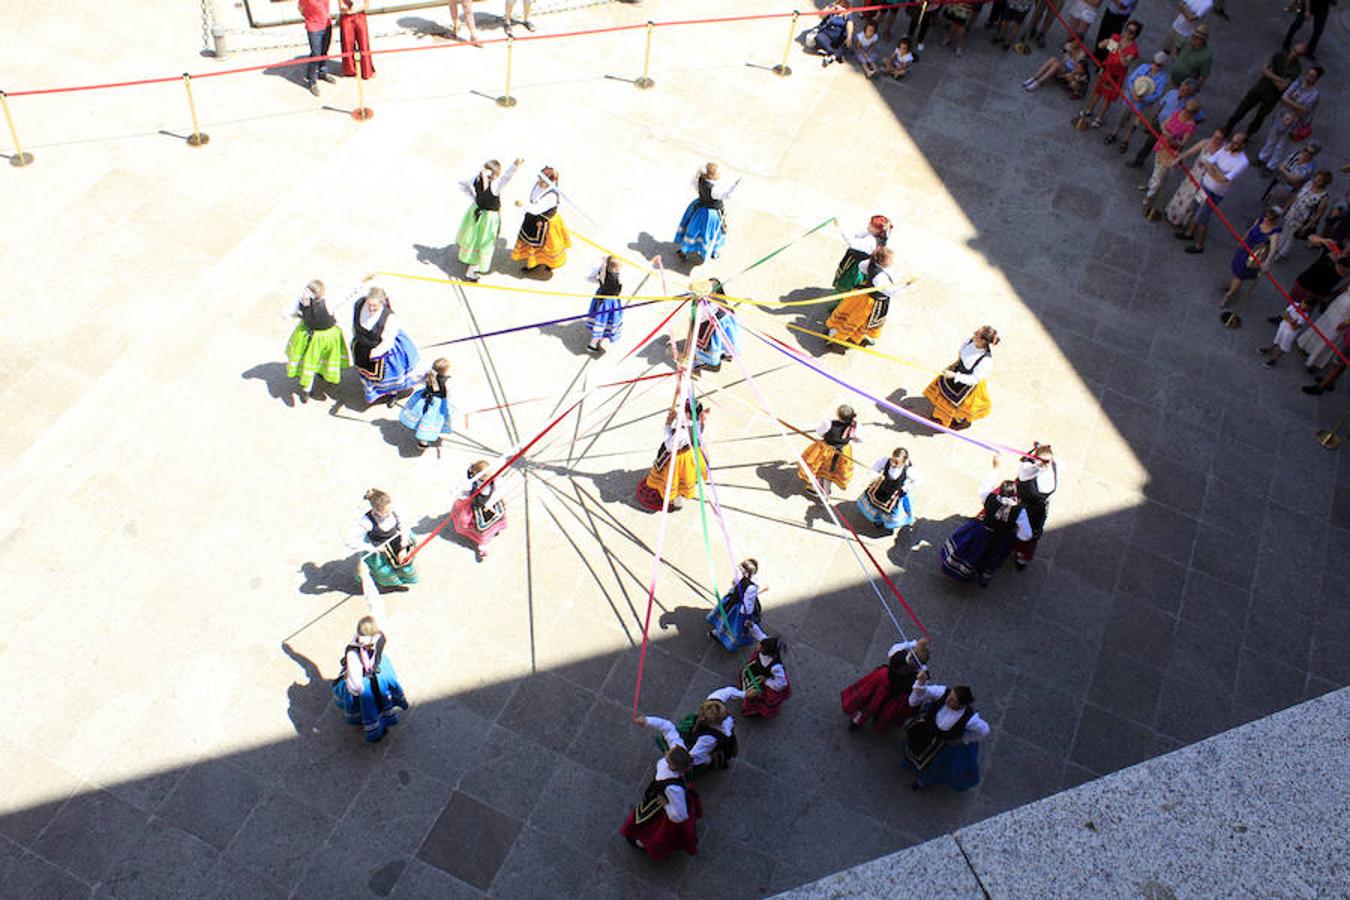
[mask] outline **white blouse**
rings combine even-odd
[[[769,669],[769,677],[763,681],[763,686],[779,692],[787,688],[788,682],[784,666],[780,663],[775,663]],[[757,655],[761,664],[767,666],[772,659],[761,653]]]
[[[968,385],[975,385],[987,378],[992,367],[992,355],[984,355],[990,353],[989,349],[983,350],[976,347],[973,339],[967,339],[960,349],[959,356],[963,367],[967,369],[974,367],[970,374],[956,373],[947,376],[953,380]],[[974,362],[983,355],[978,364]]]
[[[870,257],[872,253],[877,249],[878,243],[877,237],[870,231],[864,231],[847,240],[850,249],[867,254]]]
[[[529,198],[523,207],[526,213],[540,215],[559,206],[559,196],[557,192],[552,186],[542,187],[536,182],[531,190]]]
[[[363,328],[370,328],[374,326],[387,306],[372,314],[364,305],[370,289],[373,285],[367,284],[358,287],[344,306],[345,315],[336,316],[340,324],[353,322],[353,313],[359,308],[360,323]],[[380,343],[371,351],[371,359],[382,357],[391,350],[402,327],[400,318],[391,310],[385,323]],[[349,326],[344,326],[345,332]]]
[[[704,765],[711,762],[712,754],[717,744],[717,739],[710,735],[701,735],[688,750],[695,765]],[[660,730],[668,745],[686,746],[673,722],[660,717],[646,716],[647,725]],[[725,703],[732,699],[744,699],[744,692],[733,686],[728,686],[708,694],[707,699],[719,700]],[[714,727],[725,736],[733,734],[734,718],[729,714]]]
[[[893,465],[889,457],[883,457],[875,462],[871,468],[873,472],[891,479],[896,478],[907,467]],[[910,490],[919,480],[914,466],[910,463],[900,490],[907,494]]]
[[[664,810],[665,814],[670,821],[678,823],[688,820],[688,814],[686,794],[684,788],[679,784],[666,785],[664,792],[665,800]],[[672,769],[663,757],[657,763],[655,775],[655,780],[659,781],[681,777],[679,773]],[[684,746],[677,734],[675,743]]]
[[[1019,510],[1016,522],[1016,538],[1020,541],[1029,541],[1034,536],[1025,507]],[[979,496],[980,503],[983,504],[986,498],[1003,481],[999,477],[997,471],[991,471],[984,479],[980,487]]]
[[[376,525],[382,530],[392,528],[397,518],[392,511],[389,515],[381,517],[377,516],[372,512],[369,516],[363,515],[358,521],[349,535],[346,542],[350,549],[366,551],[372,547],[368,535],[371,530],[371,518],[375,519]],[[400,525],[399,534],[403,541],[405,547],[411,542],[407,528]]]
[[[909,697],[910,707],[917,707],[927,701],[940,701],[947,689],[945,685],[923,685],[915,683]],[[964,744],[980,743],[990,733],[990,727],[976,712],[966,723],[963,739]],[[965,711],[964,707],[954,710],[950,708],[944,703],[936,712],[935,719],[939,729],[948,730],[958,721]]]
[[[710,193],[713,200],[723,200],[729,197],[740,182],[739,178],[734,182],[728,184],[727,180],[718,178],[710,181]],[[692,184],[697,192],[702,175],[696,175],[693,179]]]
[[[907,285],[897,283],[889,270],[883,267],[874,260],[870,258],[860,264],[860,271],[872,276],[873,289],[886,295],[889,299],[894,300],[899,294],[903,292]]]
[[[517,171],[517,166],[513,163],[498,177],[489,181],[487,188],[490,193],[499,197],[502,190]],[[486,169],[481,169],[471,178],[459,182],[459,187],[476,200],[475,182]]]

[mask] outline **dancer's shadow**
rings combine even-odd
[[[571,354],[588,358],[588,362],[591,355],[587,348],[590,341],[590,332],[581,319],[571,322],[554,324],[540,327],[539,332],[550,337],[557,337]]]
[[[798,318],[793,324],[816,331],[825,332],[824,324],[833,306],[831,302],[816,305],[802,306],[780,306],[762,307],[773,315],[783,316],[794,315]],[[778,299],[782,303],[813,300],[836,293],[833,288],[811,287],[803,287],[795,289]]]
[[[287,643],[282,643],[282,651],[293,661],[300,666],[306,679],[305,683],[295,682],[288,689],[288,715],[297,734],[302,736],[309,733],[316,719],[323,711],[331,694],[330,684],[322,675],[318,667],[312,660],[296,651]]]
[[[930,402],[921,395],[909,395],[906,388],[898,388],[885,398],[890,402],[920,416],[929,417],[932,411]],[[933,437],[934,431],[898,413],[887,407],[877,403],[877,407],[889,420],[889,426],[896,431],[912,434],[919,437]]]
[[[417,445],[415,434],[396,419],[378,419],[373,422],[379,429],[382,437],[386,443],[398,449],[400,458],[408,459],[422,456],[425,450]]]
[[[242,379],[249,380],[259,380],[264,382],[273,398],[283,401],[287,406],[294,407],[303,393],[299,388],[297,380],[286,373],[287,365],[281,362],[270,362],[257,365],[240,374]]]
[[[441,248],[418,244],[413,245],[418,263],[432,265],[439,269],[446,277],[458,279],[463,276],[465,269],[458,261],[456,253],[456,244],[452,243]]]
[[[306,562],[301,565],[300,573],[304,579],[298,590],[301,594],[316,595],[334,592],[359,593],[360,588],[356,573],[356,568],[360,553],[354,553],[346,557],[321,564]]]
[[[649,366],[673,365],[678,351],[678,347],[683,345],[683,341],[678,342],[674,351],[672,349],[672,343],[667,335],[659,335],[649,342],[635,358],[640,359]]]
[[[803,484],[797,476],[798,465],[776,461],[772,461],[756,466],[755,471],[758,478],[766,484],[775,495],[785,498],[802,493]]]
[[[940,568],[938,550],[947,538],[959,527],[969,520],[967,515],[955,514],[941,520],[936,520],[917,516],[913,526],[896,530],[891,546],[887,551],[887,557],[896,566],[906,570],[911,570],[916,567],[937,572]],[[863,521],[876,534],[883,534],[881,527]],[[859,533],[864,534],[860,526]]]
[[[679,245],[672,241],[659,241],[650,233],[643,231],[626,246],[641,255],[645,260],[649,260],[654,256],[660,254],[663,265],[667,270],[688,276],[696,264],[693,260],[700,259],[695,256],[681,261],[678,255]],[[675,286],[669,286],[671,290],[675,290]]]
[[[588,474],[577,472],[573,475],[586,477],[593,483],[603,503],[624,502],[644,512],[649,512],[637,503],[635,496],[636,486],[648,473],[648,469],[637,471],[629,469],[617,469],[602,473]]]

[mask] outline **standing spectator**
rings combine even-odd
[[[449,9],[451,20],[450,38],[459,40],[458,28],[461,15],[468,30],[470,43],[477,43],[476,26],[476,20],[473,8],[473,0],[449,0]]]
[[[1311,132],[1312,118],[1320,98],[1319,80],[1324,71],[1320,65],[1315,65],[1293,82],[1281,95],[1279,101],[1282,108],[1278,111],[1272,130],[1258,155],[1258,159],[1268,166],[1273,162],[1284,157],[1298,141],[1305,140]]]
[[[1193,241],[1186,249],[1186,253],[1197,254],[1204,251],[1208,223],[1214,208],[1221,204],[1233,183],[1250,166],[1245,151],[1248,134],[1236,131],[1224,147],[1206,160],[1202,157],[1199,163],[1201,174],[1201,185],[1205,196],[1197,198],[1199,205],[1194,219],[1189,229],[1176,231],[1175,236],[1179,239],[1189,239]]]
[[[1159,131],[1173,113],[1184,106],[1195,95],[1194,81],[1187,81],[1162,95],[1148,120],[1152,130]],[[1125,153],[1140,119],[1127,110],[1122,113],[1121,120],[1124,131],[1119,152]],[[1141,168],[1144,161],[1153,147],[1152,132],[1146,128],[1143,143],[1136,157],[1125,165],[1132,168]],[[1197,121],[1203,118],[1203,114],[1197,109]],[[1141,108],[1145,106],[1145,100],[1135,104]]]
[[[507,37],[512,37],[513,14],[516,0],[505,0],[503,19],[503,28]],[[530,18],[533,0],[523,0],[523,19],[519,22],[526,30],[531,32],[535,31],[535,27]]]
[[[925,48],[924,41],[933,18],[934,13],[929,13],[927,8],[928,3],[912,3],[908,8],[908,14],[910,22],[907,34],[914,46],[916,53],[922,53]]]
[[[1213,56],[1212,49],[1208,46],[1209,26],[1202,23],[1197,25],[1191,36],[1180,48],[1176,54],[1169,72],[1169,83],[1174,87],[1189,79],[1194,82],[1194,88],[1197,92],[1202,88],[1212,69]]]
[[[1137,38],[1143,28],[1139,22],[1129,22],[1122,34],[1114,34],[1097,48],[1107,53],[1088,106],[1078,115],[1085,120],[1096,112],[1096,117],[1091,120],[1091,127],[1100,128],[1110,107],[1121,96],[1129,64],[1139,56]],[[1097,102],[1101,100],[1101,109],[1097,110]]]
[[[959,57],[963,55],[963,50],[966,32],[974,9],[973,3],[944,3],[943,8],[943,15],[947,22],[947,36],[943,41],[943,46],[955,45],[955,55]]]
[[[1107,0],[1104,10],[1101,15],[1101,22],[1096,37],[1096,45],[1100,47],[1103,41],[1107,39],[1113,34],[1120,33],[1122,28],[1130,18],[1139,4],[1139,0]],[[1100,61],[1105,55],[1100,53],[1096,56]]]
[[[355,51],[361,51],[361,78],[371,79],[375,73],[370,47],[370,40],[366,13],[370,0],[338,0],[340,13],[339,20],[340,41],[343,54],[343,75],[350,78],[356,75]]]
[[[1335,241],[1319,235],[1313,235],[1308,238],[1308,244],[1322,251],[1316,260],[1297,275],[1290,293],[1291,299],[1298,301],[1307,300],[1311,309],[1320,310],[1343,279],[1350,274],[1350,244]]]
[[[1192,177],[1189,170],[1170,200],[1165,211],[1168,222],[1180,229],[1188,228],[1197,209],[1196,199],[1199,193],[1198,176]],[[1198,142],[1178,156],[1177,163],[1183,165],[1192,156],[1196,156],[1195,172],[1202,172],[1202,166],[1224,147],[1226,137],[1222,129],[1216,129],[1206,141]]]
[[[1213,7],[1213,0],[1181,0],[1177,7],[1178,14],[1173,21],[1162,45],[1163,50],[1174,55],[1187,40],[1191,38],[1203,18]]]
[[[304,19],[308,42],[310,57],[327,57],[331,45],[332,25],[329,0],[298,0],[298,8]],[[305,66],[305,85],[313,96],[320,96],[316,81],[320,78],[329,83],[333,83],[337,80],[325,70],[325,60],[312,58]]]
[[[1297,346],[1307,354],[1305,366],[1309,375],[1314,375],[1331,361],[1333,356],[1334,343],[1336,336],[1350,327],[1350,290],[1344,290],[1327,307],[1320,317],[1313,323],[1316,329],[1309,328],[1298,338]],[[1331,339],[1333,343],[1329,343],[1321,335]]]
[[[1261,69],[1261,78],[1243,97],[1225,125],[1225,130],[1230,134],[1250,110],[1256,109],[1256,115],[1247,130],[1250,134],[1257,132],[1267,116],[1278,104],[1284,91],[1299,77],[1301,70],[1301,57],[1306,53],[1306,45],[1299,43],[1287,51],[1277,51]]]
[[[1034,38],[1037,48],[1044,48],[1046,44],[1046,35],[1049,28],[1055,21],[1053,11],[1046,0],[1036,0],[1036,4],[1031,16],[1029,25],[1026,34],[1027,38]]]
[[[1102,0],[1073,0],[1066,11],[1067,25],[1071,33],[1081,38],[1085,38],[1090,25],[1097,19]]]
[[[904,0],[877,0],[887,8],[881,10],[876,20],[883,36],[889,39],[893,34],[893,26],[898,14],[898,9]]]
[[[1332,173],[1328,170],[1320,170],[1300,188],[1289,205],[1283,223],[1288,232],[1289,238],[1280,244],[1277,259],[1284,259],[1294,239],[1308,238],[1316,229],[1329,204]]]
[[[1189,140],[1197,126],[1196,117],[1199,107],[1197,100],[1189,100],[1182,108],[1173,113],[1163,125],[1160,138],[1155,147],[1154,170],[1147,184],[1147,191],[1143,201],[1145,217],[1151,220],[1156,218],[1154,202],[1168,174],[1180,157],[1182,149]]]
[[[1221,301],[1221,306],[1226,306],[1243,283],[1254,280],[1267,271],[1276,258],[1279,246],[1283,243],[1281,220],[1282,210],[1268,206],[1247,230],[1235,252],[1230,265],[1232,275]]]
[[[998,30],[993,42],[996,45],[1002,45],[1006,51],[1012,47],[1018,31],[1025,21],[1034,4],[1034,0],[1005,0],[1003,10],[999,18]]]
[[[1291,153],[1275,168],[1267,168],[1267,172],[1275,176],[1262,195],[1262,202],[1284,205],[1316,171],[1316,159],[1321,149],[1321,144],[1316,141],[1309,141],[1305,146]]]
[[[1329,8],[1333,0],[1301,0],[1298,12],[1282,43],[1282,49],[1289,50],[1294,38],[1310,14],[1313,20],[1313,29],[1312,34],[1307,44],[1307,56],[1311,59],[1316,60],[1316,49],[1329,15]]]

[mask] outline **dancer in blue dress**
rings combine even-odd
[[[1026,509],[1020,497],[1018,481],[1009,479],[996,486],[999,458],[995,454],[993,462],[994,469],[980,486],[981,511],[954,532],[944,543],[939,552],[943,572],[956,580],[966,582],[978,579],[980,587],[987,587],[1018,541],[1030,541],[1034,534]]]
[[[917,478],[906,448],[897,446],[889,458],[880,459],[871,468],[878,476],[857,499],[856,504],[862,515],[870,522],[880,525],[889,533],[914,524],[914,520],[909,493]]]
[[[362,293],[358,290],[352,313],[352,357],[361,379],[366,404],[382,399],[391,408],[399,394],[413,387],[418,380],[415,372],[419,359],[418,351],[401,327],[401,321],[395,316],[384,289],[372,285]]]
[[[755,580],[759,565],[755,559],[747,559],[741,563],[736,574],[736,581],[714,610],[705,617],[710,626],[709,636],[718,641],[727,651],[754,644],[767,636],[760,626],[762,611],[759,598],[767,589],[760,586]]]
[[[696,321],[694,372],[705,370],[715,372],[719,371],[724,360],[731,360],[739,350],[739,324],[733,311],[728,307],[710,300],[701,301]],[[712,294],[721,294],[723,290],[721,281],[710,278]]]
[[[911,707],[924,707],[907,732],[904,767],[915,770],[916,776],[911,786],[914,791],[933,784],[944,784],[960,792],[979,784],[978,746],[989,734],[990,728],[973,707],[973,695],[969,686],[961,685],[950,687],[928,683],[929,674],[926,670],[919,673],[910,694],[909,703]]]
[[[697,174],[694,184],[698,196],[688,205],[679,225],[675,238],[679,259],[684,260],[690,255],[696,255],[702,260],[718,257],[725,242],[727,227],[724,203],[739,183],[739,179],[728,187],[719,183],[719,171],[716,163],[710,162]]]
[[[451,434],[454,409],[448,398],[448,389],[450,366],[449,360],[443,357],[437,359],[425,376],[425,383],[415,391],[406,403],[399,417],[400,423],[414,431],[418,446],[424,450],[438,442],[442,436]]]
[[[599,285],[596,294],[591,301],[585,322],[591,336],[587,349],[593,354],[600,355],[604,353],[608,344],[618,340],[622,333],[623,305],[620,295],[623,289],[620,272],[621,262],[613,256],[606,256],[604,261],[587,279]]]
[[[373,616],[365,616],[358,622],[355,636],[347,647],[341,662],[341,673],[333,684],[332,693],[348,724],[362,727],[366,742],[377,742],[383,738],[388,728],[398,724],[397,709],[407,710],[409,706],[392,663],[385,654],[386,639]]]

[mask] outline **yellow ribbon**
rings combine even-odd
[[[459,280],[381,271],[377,275],[434,283],[456,285],[502,291],[543,295],[567,298],[579,298],[588,299],[595,296],[594,292],[582,293],[554,291],[532,288],[482,283]],[[617,295],[621,300],[651,300],[655,301],[682,300],[686,298],[673,296],[637,295]]]
[[[857,344],[803,328],[792,324],[787,324],[786,328],[802,333],[817,337],[827,341],[865,352],[878,357],[940,375],[944,374],[944,370],[935,370],[928,365],[883,353],[862,345]]]

